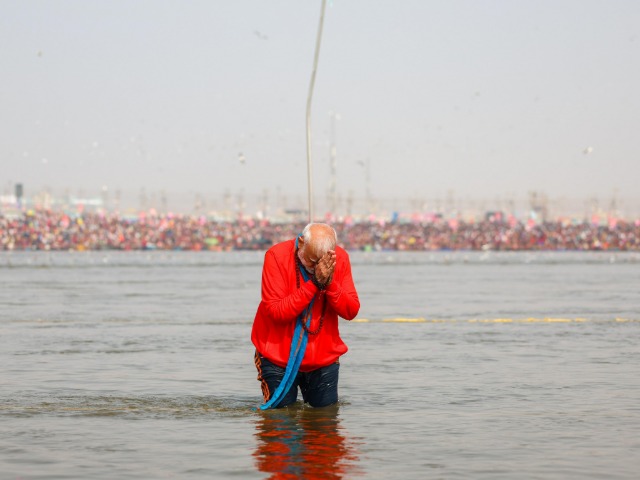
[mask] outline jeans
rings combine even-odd
[[[309,372],[299,372],[289,390],[274,408],[283,408],[297,401],[298,386],[300,389],[305,403],[309,403],[313,407],[322,407],[337,403],[338,395],[339,361]],[[261,383],[264,401],[268,401],[281,382],[286,369],[274,364],[256,351],[254,359],[258,374],[258,379]]]

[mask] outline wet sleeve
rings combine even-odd
[[[279,264],[278,260],[273,252],[267,251],[265,258],[262,275],[262,300],[266,308],[267,315],[274,321],[294,321],[298,316],[310,303],[313,297],[317,291],[317,287],[311,282],[302,282],[300,287],[291,292],[288,287],[288,277],[286,268]]]

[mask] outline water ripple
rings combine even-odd
[[[223,416],[228,417],[244,416],[256,411],[256,399],[226,399],[213,396],[185,396],[181,397],[157,395],[127,396],[115,395],[80,395],[58,396],[35,394],[0,399],[0,416],[17,417],[51,416],[66,417],[72,416],[91,417],[125,417],[131,419],[164,418],[193,418]]]

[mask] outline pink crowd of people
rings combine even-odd
[[[216,221],[203,217],[179,215],[139,215],[133,218],[111,214],[86,213],[76,216],[50,211],[30,211],[20,215],[8,217],[0,214],[0,251],[25,250],[183,250],[198,251],[265,250],[277,242],[294,237],[304,226],[304,222],[276,223],[265,220]],[[346,221],[331,222],[338,234],[340,245],[349,250],[395,250],[418,251],[449,250],[595,250],[640,251],[640,221],[631,222],[619,220],[605,223],[556,221],[539,223],[489,219],[477,222],[434,218],[428,221],[389,221],[379,220],[362,222]]]

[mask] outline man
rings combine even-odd
[[[347,352],[347,347],[340,337],[338,327],[338,316],[350,321],[357,315],[360,305],[351,272],[351,266],[347,252],[336,245],[337,237],[334,229],[326,224],[310,223],[298,237],[275,245],[266,252],[263,266],[261,300],[254,321],[252,332],[252,341],[256,349],[255,362],[265,402],[269,401],[284,377],[289,363],[289,369],[296,352],[291,347],[299,344],[294,332],[306,335],[306,349],[299,365],[299,370],[293,369],[290,389],[281,392],[280,399],[273,406],[277,408],[284,407],[296,402],[298,386],[302,393],[304,401],[315,407],[322,407],[338,402],[338,383],[339,357]],[[302,322],[304,330],[295,327]]]

